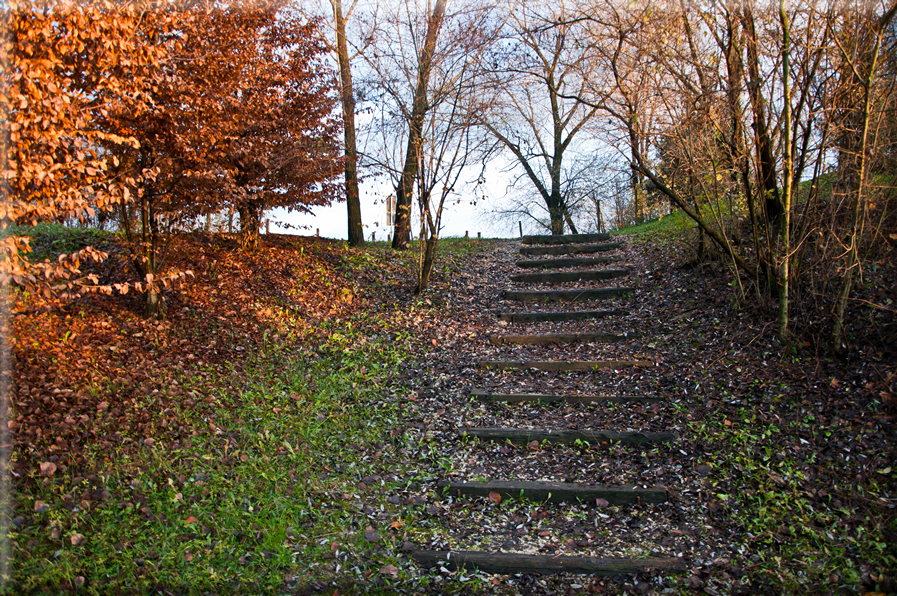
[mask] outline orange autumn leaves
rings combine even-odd
[[[11,1],[0,18],[4,33],[0,116],[8,124],[3,128],[0,173],[6,198],[0,209],[0,229],[49,221],[72,222],[112,216],[125,234],[141,291],[157,291],[166,281],[168,246],[179,231],[192,229],[204,214],[233,210],[256,225],[262,211],[275,205],[293,208],[329,203],[338,193],[340,119],[334,116],[335,95],[332,69],[323,61],[327,48],[317,24],[286,13],[283,1],[161,2],[142,0],[126,3],[52,0],[41,3]],[[81,262],[106,258],[104,254],[89,250],[53,263],[34,264],[28,261],[29,241],[18,227],[0,239],[0,281],[30,288],[57,286],[56,290],[98,285],[97,279],[79,275]]]

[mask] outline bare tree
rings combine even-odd
[[[340,93],[344,123],[345,180],[348,222],[348,241],[351,246],[359,246],[363,244],[364,238],[358,181],[358,153],[356,141],[355,111],[356,109],[351,69],[351,63],[346,36],[346,22],[356,8],[357,0],[353,0],[351,4],[344,14],[341,0],[330,0],[334,16],[334,24],[341,89]]]
[[[564,190],[565,157],[576,150],[585,130],[598,112],[597,106],[590,105],[581,99],[587,92],[587,82],[592,74],[587,58],[591,48],[579,42],[582,32],[562,2],[550,7],[544,7],[520,1],[509,4],[504,36],[483,59],[493,74],[488,89],[483,91],[492,93],[492,106],[481,114],[480,123],[512,154],[543,202],[549,214],[549,228],[553,234],[563,234],[565,224],[573,224]]]
[[[424,121],[429,105],[427,95],[427,90],[438,37],[445,15],[446,0],[437,0],[427,21],[427,26],[423,46],[416,54],[417,74],[411,108],[408,118],[408,133],[404,164],[396,188],[396,211],[392,247],[401,250],[407,249],[410,241],[411,227],[411,207],[414,186],[420,164],[421,137]]]

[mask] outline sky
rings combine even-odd
[[[509,184],[513,182],[515,175],[504,170],[503,166],[498,163],[487,166],[485,185],[479,187],[478,194],[485,195],[485,201],[481,197],[474,201],[473,189],[466,189],[446,202],[446,211],[443,217],[443,227],[440,237],[462,237],[467,233],[474,238],[479,231],[485,238],[507,238],[519,236],[519,229],[517,221],[494,222],[490,212],[515,188],[509,189]],[[274,210],[269,215],[272,233],[314,235],[320,229],[320,237],[347,240],[347,209],[345,201],[330,206],[313,208],[312,214],[290,213],[283,209]],[[386,197],[395,192],[390,179],[384,178],[362,180],[360,187],[361,203],[365,240],[371,240],[374,233],[376,240],[386,240],[392,229],[386,226]],[[412,230],[416,238],[419,233],[418,209],[415,203]],[[519,180],[516,185],[530,184],[525,180]],[[290,227],[279,226],[279,222],[287,223]],[[294,226],[305,226],[298,229]]]

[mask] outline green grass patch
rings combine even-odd
[[[314,579],[361,579],[366,571],[395,562],[397,532],[411,522],[412,506],[399,510],[385,501],[387,493],[401,484],[404,471],[395,467],[396,440],[390,439],[403,413],[389,380],[407,355],[395,342],[371,340],[343,327],[313,352],[281,343],[247,356],[239,375],[227,371],[205,378],[189,373],[173,378],[195,399],[161,412],[156,395],[146,395],[142,406],[164,429],[179,429],[182,439],[166,441],[164,431],[153,437],[121,437],[113,451],[103,451],[99,443],[84,450],[92,474],[82,477],[59,471],[49,477],[34,474],[16,481],[16,520],[10,536],[13,546],[11,576],[1,592],[15,594],[76,589],[88,594],[149,593],[164,588],[180,594],[217,593],[277,593],[294,582],[303,585]],[[359,502],[379,499],[385,506],[376,521],[382,540],[375,545],[364,538],[364,527],[373,523]],[[359,499],[359,480],[372,475],[381,476],[372,491]],[[112,436],[115,427],[101,429]]]
[[[735,524],[734,539],[743,542],[744,565],[756,568],[787,593],[801,594],[841,589],[852,591],[861,588],[863,571],[893,569],[897,561],[897,554],[887,538],[896,531],[894,516],[872,514],[868,503],[884,502],[889,477],[894,472],[890,467],[858,483],[843,478],[833,484],[816,478],[829,472],[818,468],[816,450],[809,441],[796,438],[798,425],[818,435],[821,443],[832,431],[816,424],[812,417],[788,430],[758,420],[755,412],[742,408],[737,417],[690,424],[691,430],[713,446],[705,450],[707,463],[714,469],[709,478],[713,498]]]
[[[658,237],[666,237],[679,235],[685,230],[695,227],[696,224],[682,211],[676,211],[675,213],[653,220],[639,224],[625,227],[611,232],[614,235],[628,235]]]
[[[76,252],[88,246],[92,246],[101,250],[110,243],[114,236],[112,232],[103,231],[93,228],[72,227],[54,223],[44,223],[33,226],[25,226],[17,225],[11,226],[2,231],[3,236],[17,235],[30,237],[31,251],[28,255],[28,260],[34,263],[46,260],[56,260],[60,254],[68,254]]]

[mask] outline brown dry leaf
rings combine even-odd
[[[732,426],[732,422],[730,420],[726,419],[724,421],[724,425],[728,427],[730,427]]]
[[[36,500],[34,504],[34,511],[38,513],[43,513],[49,509],[48,505],[44,501]]]
[[[403,526],[403,522],[400,520],[395,520],[397,521],[393,521],[390,525],[391,528],[396,529],[401,528],[399,527]]]
[[[380,536],[378,532],[369,525],[365,530],[365,539],[369,542],[379,542]]]
[[[198,523],[200,521],[192,515],[185,519],[185,523],[188,524]]]
[[[383,575],[390,575],[394,577],[398,577],[398,570],[395,566],[391,564],[387,564],[380,568],[379,573]]]
[[[42,462],[40,465],[40,473],[48,477],[53,475],[57,470],[57,465],[52,462]]]
[[[70,538],[71,544],[74,546],[81,546],[86,538],[82,534],[78,533],[73,533]]]
[[[500,503],[502,498],[500,494],[498,492],[494,491],[490,491],[488,497],[490,501],[496,504]]]
[[[184,557],[185,562],[189,562],[193,560],[193,556],[191,553],[187,552]]]
[[[839,379],[835,378],[833,378],[830,383],[830,386],[834,389],[838,389],[842,382]]]

